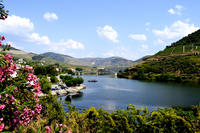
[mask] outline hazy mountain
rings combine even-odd
[[[99,67],[128,67],[134,64],[136,62],[119,57],[100,58],[76,58],[66,55],[50,52],[46,52],[48,53],[39,54],[42,56],[48,57],[55,60],[69,64],[74,65],[84,66]]]
[[[116,57],[100,58],[75,58],[71,56],[51,52],[47,52],[42,54],[29,53],[15,48],[11,48],[10,51],[6,51],[6,53],[10,53],[12,55],[16,58],[22,58],[30,60],[46,61],[48,63],[57,63],[59,62],[72,65],[80,66],[99,67],[104,67],[110,70],[114,70],[115,71],[119,70],[123,69],[122,70],[135,64],[136,62],[120,57]]]

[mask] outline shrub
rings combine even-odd
[[[39,84],[41,87],[42,92],[44,93],[48,93],[51,89],[51,82],[48,82],[50,81],[46,78],[44,77],[40,79],[39,80]]]
[[[54,121],[58,121],[56,122],[62,123],[64,122],[65,114],[64,115],[63,105],[57,101],[57,97],[52,95],[51,94],[50,92],[47,96],[40,98],[40,102],[39,102],[42,106],[43,107],[41,111],[41,115],[46,118],[48,118],[48,125],[49,125]]]
[[[78,85],[82,84],[84,82],[83,78],[79,77],[75,78],[73,78],[73,83],[75,86]]]
[[[59,82],[59,81],[56,76],[51,76],[50,79],[52,83],[56,83]]]
[[[67,86],[69,87],[74,86],[72,78],[71,80],[65,80],[66,87]]]

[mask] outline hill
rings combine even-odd
[[[191,34],[190,34],[187,36],[178,41],[171,44],[171,46],[167,46],[163,51],[158,52],[158,53],[154,55],[157,56],[169,55],[184,54],[189,54],[195,52],[200,52],[200,30],[199,30],[195,32]]]
[[[4,53],[8,53],[15,57],[17,59],[21,58],[25,59],[30,62],[39,62],[37,61],[44,62],[48,65],[49,64],[53,64],[57,63],[68,66],[72,66],[77,67],[79,66],[85,68],[99,67],[103,67],[107,69],[108,71],[112,71],[116,72],[120,70],[123,70],[131,66],[136,63],[136,62],[119,57],[100,58],[75,58],[67,55],[50,52],[48,52],[41,54],[30,53],[11,47],[9,51],[4,52]],[[0,49],[1,52],[3,50],[1,49]]]
[[[164,50],[159,52],[154,55],[142,60],[142,61],[135,66],[130,67],[123,72],[120,71],[118,74],[118,77],[134,79],[142,80],[161,81],[165,81],[186,82],[195,82],[200,83],[200,30],[197,31],[187,36],[176,42],[171,44],[171,46],[167,46]]]
[[[131,66],[136,63],[135,62],[119,57],[100,58],[75,58],[67,55],[59,54],[51,52],[46,52],[48,53],[39,54],[42,56],[48,57],[57,61],[64,62],[62,63],[67,63],[73,65],[85,66],[96,67],[114,68],[116,68],[123,69]]]
[[[15,59],[19,59],[20,58],[24,59],[29,62],[37,62],[39,61],[44,63],[44,61],[46,65],[60,63],[62,62],[57,61],[47,57],[40,57],[40,59],[38,59],[39,55],[38,54],[26,52],[22,50],[14,48],[15,47],[11,47],[9,51],[2,51],[2,47],[1,49],[0,47],[0,52],[1,50],[3,54],[4,53],[8,53],[14,57]]]

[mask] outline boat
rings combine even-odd
[[[88,82],[99,82],[96,80],[88,80]]]

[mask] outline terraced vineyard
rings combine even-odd
[[[180,45],[176,46],[172,47],[173,46],[168,47],[162,51],[161,51],[154,55],[157,56],[169,55],[178,54],[187,54],[196,53],[200,52],[200,45]]]

